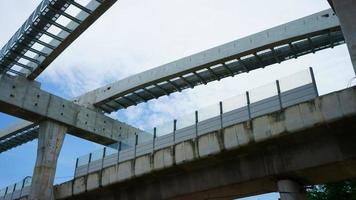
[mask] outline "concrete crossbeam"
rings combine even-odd
[[[33,122],[39,122],[48,119],[61,123],[67,126],[70,134],[92,141],[103,144],[110,144],[129,137],[141,132],[140,130],[106,116],[105,115],[79,105],[49,93],[40,89],[40,85],[36,82],[28,80],[22,77],[12,77],[8,75],[0,77],[0,111]]]
[[[223,63],[232,59],[237,58],[258,52],[267,49],[292,42],[297,40],[315,36],[321,33],[326,33],[332,30],[336,30],[340,28],[339,22],[333,11],[330,9],[275,27],[216,47],[175,61],[134,75],[97,89],[85,94],[77,99],[84,105],[99,105],[121,96],[163,81],[179,77],[183,75],[203,69],[208,66],[219,64]]]
[[[343,33],[347,44],[351,59],[354,69],[355,74],[356,72],[356,20],[356,4],[354,0],[332,0],[332,5],[335,10],[338,17],[340,21],[341,27]]]

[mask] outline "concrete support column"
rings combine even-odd
[[[348,48],[351,58],[355,73],[356,73],[356,4],[355,0],[331,0],[333,4],[336,13],[340,21],[342,31],[344,35]]]
[[[30,200],[49,200],[54,199],[53,190],[53,185],[56,169],[58,157],[62,146],[67,128],[64,126],[52,121],[45,121],[40,123],[39,127],[38,146],[36,163],[34,171],[32,178],[32,182],[31,189],[29,197]]]
[[[306,195],[303,187],[302,187],[297,183],[291,180],[281,180],[277,182],[278,188],[278,190],[280,194],[280,200],[306,200]]]

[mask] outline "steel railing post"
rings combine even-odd
[[[223,126],[223,102],[221,101],[219,102],[220,114],[220,125],[222,126],[220,126],[222,130]]]
[[[173,121],[173,144],[175,144],[176,136],[177,125],[177,121],[175,118]]]
[[[247,103],[248,115],[250,121],[251,119],[251,115],[250,102],[250,98],[249,93],[250,92],[246,91],[246,97]]]
[[[312,82],[314,89],[314,90],[316,94],[316,96],[320,96],[319,95],[316,82],[315,77],[313,70],[313,68],[311,67],[309,67],[309,71],[311,76]]]
[[[196,109],[195,114],[195,123],[196,135],[196,139],[198,136],[198,121],[199,123],[198,116],[198,112]]]
[[[279,80],[276,80],[276,85],[277,89],[278,97],[280,108],[282,111],[283,107],[281,95],[280,85]]]

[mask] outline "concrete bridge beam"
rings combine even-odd
[[[142,134],[141,130],[119,121],[113,119],[103,114],[70,101],[50,93],[41,89],[38,82],[28,80],[23,77],[6,75],[1,77],[0,82],[0,111],[35,123],[47,120],[52,120],[62,124],[65,124],[68,129],[68,133],[76,136],[85,139],[104,145],[109,145],[130,137],[136,134]]]
[[[32,184],[30,193],[29,198],[31,200],[49,200],[54,199],[53,188],[53,184],[56,170],[57,162],[67,129],[66,127],[56,122],[47,120],[40,123],[38,141],[37,158],[32,178]]]
[[[277,184],[278,186],[278,191],[280,194],[280,200],[306,200],[306,196],[304,188],[296,182],[292,180],[287,180],[287,179],[285,180],[279,180]]]
[[[353,0],[332,0],[333,6],[338,17],[340,21],[341,28],[345,38],[345,40],[347,44],[354,70],[356,73],[356,22],[356,2]]]

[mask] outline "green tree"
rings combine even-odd
[[[307,196],[308,200],[356,200],[356,181],[343,181],[345,182],[327,184],[323,185],[317,185],[310,187],[312,188],[307,189]]]

